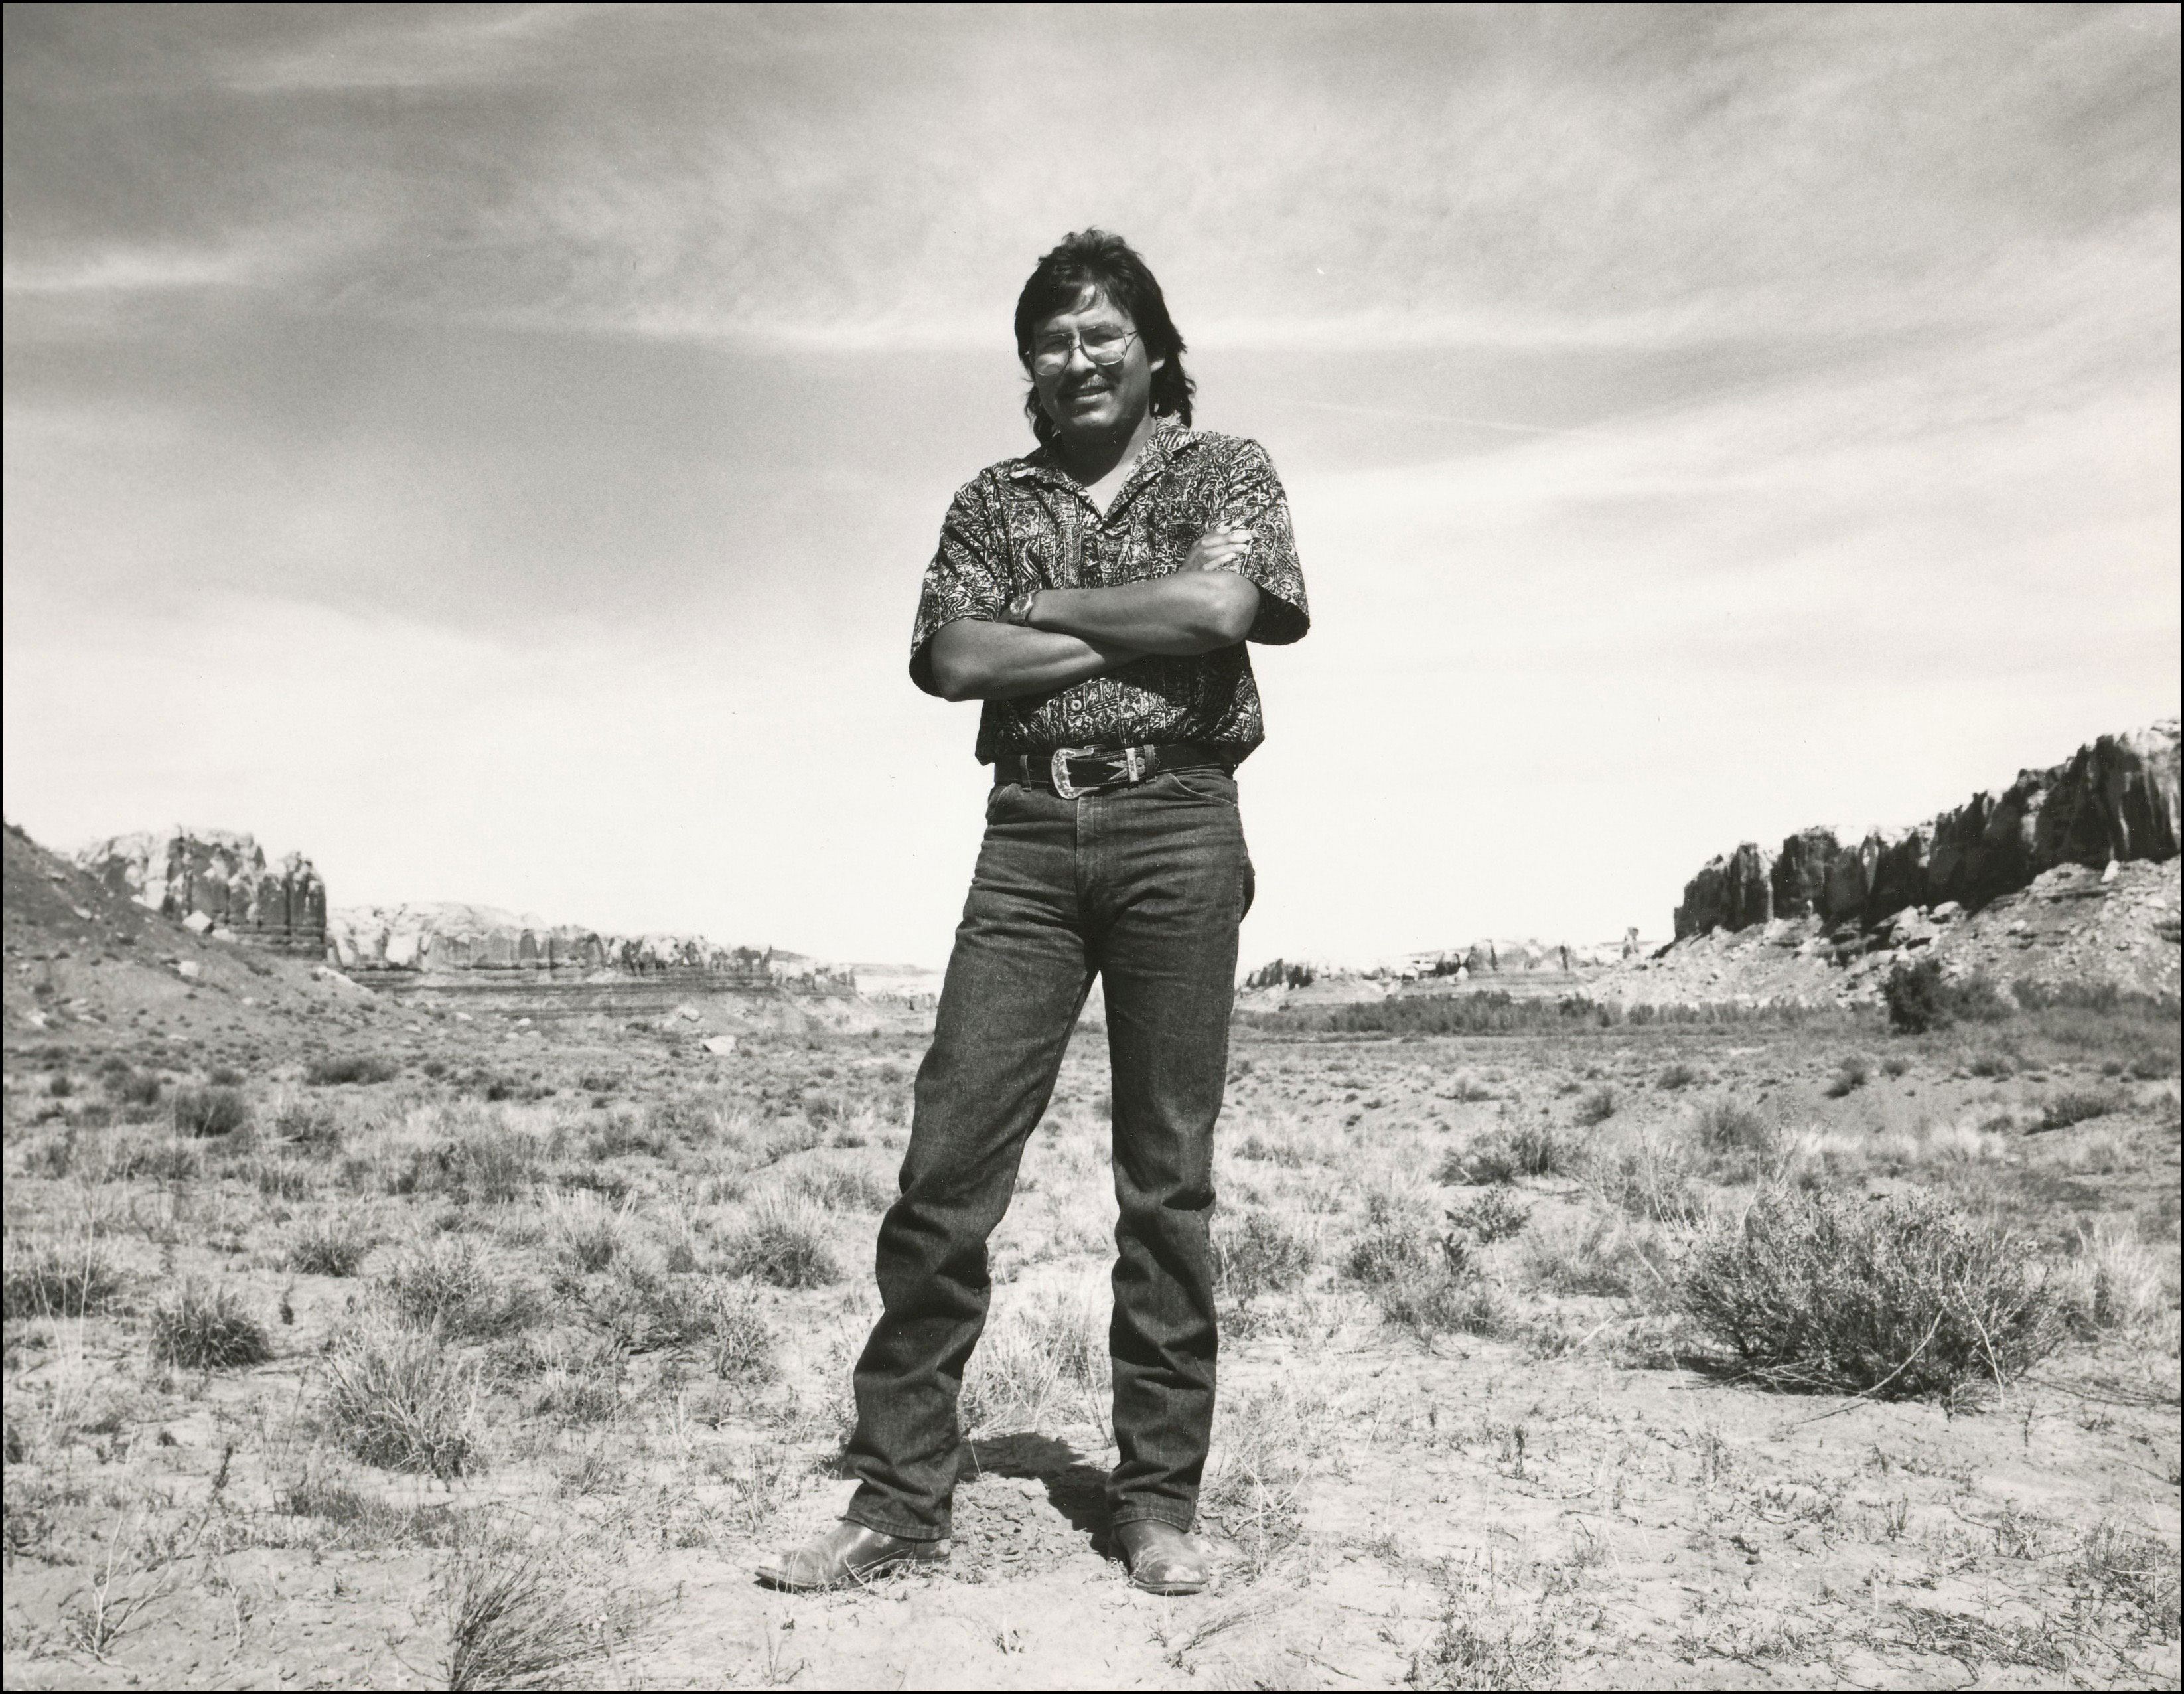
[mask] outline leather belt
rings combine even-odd
[[[1231,762],[1211,749],[1197,744],[1184,743],[1112,749],[1067,748],[1041,755],[1006,754],[997,755],[994,766],[995,786],[1013,783],[1050,789],[1064,798],[1112,787],[1135,785],[1163,771],[1216,767],[1228,773]]]

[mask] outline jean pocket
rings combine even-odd
[[[1170,786],[1173,791],[1196,800],[1236,805],[1240,798],[1235,780],[1219,767],[1208,766],[1158,772],[1156,781]]]

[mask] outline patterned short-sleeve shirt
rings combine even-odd
[[[1296,641],[1309,627],[1309,612],[1285,495],[1268,455],[1255,441],[1165,424],[1156,429],[1104,517],[1084,490],[1045,449],[989,467],[957,493],[945,519],[939,549],[925,573],[911,644],[911,677],[931,693],[930,644],[938,629],[962,617],[994,621],[1016,594],[1039,588],[1099,588],[1163,576],[1182,568],[1195,542],[1217,524],[1242,524],[1252,532],[1248,550],[1235,569],[1261,588],[1259,610],[1246,639],[1273,644]],[[1245,644],[1189,656],[1148,655],[1111,672],[1048,694],[984,702],[975,752],[982,763],[1001,755],[1190,741],[1218,748],[1239,762],[1264,739],[1262,705]]]

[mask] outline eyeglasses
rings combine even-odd
[[[1098,367],[1112,367],[1123,361],[1129,343],[1140,332],[1097,326],[1067,337],[1047,337],[1034,343],[1030,354],[1031,367],[1037,373],[1051,375],[1067,368],[1074,351],[1081,349],[1088,361]]]

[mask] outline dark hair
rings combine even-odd
[[[1121,237],[1095,227],[1072,233],[1040,259],[1020,294],[1013,320],[1020,360],[1029,375],[1032,335],[1041,320],[1074,306],[1087,287],[1096,289],[1129,316],[1142,337],[1149,358],[1166,361],[1151,376],[1151,410],[1156,416],[1174,415],[1186,428],[1191,423],[1194,384],[1181,363],[1186,343],[1169,315],[1162,289],[1142,257]],[[1052,446],[1056,427],[1039,404],[1035,388],[1026,395],[1025,410],[1035,435],[1043,446]]]

